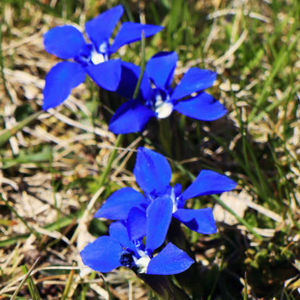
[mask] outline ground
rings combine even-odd
[[[0,108],[0,194],[0,299],[109,299],[155,299],[147,286],[130,271],[122,269],[105,274],[96,273],[83,266],[79,252],[87,243],[106,233],[109,222],[92,218],[94,213],[112,192],[122,187],[129,186],[138,189],[132,172],[137,147],[142,145],[156,149],[168,157],[173,169],[172,183],[180,182],[186,187],[201,169],[211,169],[228,175],[239,184],[233,192],[213,197],[202,197],[190,203],[191,207],[213,207],[219,234],[207,236],[187,233],[187,239],[196,255],[198,275],[190,283],[194,299],[299,299],[300,287],[299,268],[300,172],[299,47],[299,21],[300,4],[295,0],[284,1],[238,0],[183,1],[97,1],[3,0],[0,4],[1,19],[0,54],[1,61]],[[119,3],[125,6],[123,19],[166,26],[164,30],[153,38],[146,40],[146,60],[159,51],[177,51],[179,58],[175,79],[177,83],[188,68],[196,66],[218,72],[217,82],[209,91],[227,107],[229,113],[221,119],[213,122],[199,122],[176,114],[160,123],[152,122],[144,133],[127,135],[122,141],[108,130],[107,121],[116,107],[108,107],[115,99],[100,91],[88,80],[77,88],[63,105],[45,112],[41,111],[45,75],[59,59],[45,51],[43,45],[43,34],[56,25],[71,24],[83,28],[86,20]],[[121,49],[118,54],[123,60],[141,64],[141,45],[137,43]]]

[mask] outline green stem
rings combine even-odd
[[[99,182],[99,188],[104,185],[104,184],[111,169],[112,165],[113,162],[116,156],[118,149],[118,148],[121,144],[123,139],[123,135],[119,135],[117,138],[116,142],[115,147],[110,154],[107,164],[104,170],[101,175]]]
[[[105,169],[101,175],[99,183],[100,187],[105,183],[107,176],[111,169],[112,164],[115,158],[117,153],[117,149],[121,144],[123,140],[123,135],[119,135],[117,138],[116,145],[115,143],[115,148],[111,153],[109,157],[108,162]],[[141,70],[137,84],[133,95],[133,100],[137,97],[145,68],[145,39],[144,32],[142,32],[141,47],[141,53],[142,51],[141,59]]]
[[[160,142],[163,147],[165,151],[168,156],[172,157],[172,131],[170,126],[169,119],[162,119],[160,120],[159,121],[159,136]]]
[[[219,205],[220,205],[227,211],[231,214],[242,224],[258,239],[261,241],[264,239],[254,230],[252,226],[237,214],[226,204],[216,195],[212,195],[212,196],[216,201]]]
[[[191,250],[190,246],[182,229],[180,221],[174,218],[173,218],[169,227],[168,233],[167,235],[168,241],[172,242],[175,245],[186,252],[190,257],[194,259],[194,254]]]
[[[33,121],[37,119],[43,112],[44,111],[40,111],[38,112],[37,112],[23,120],[13,127],[9,129],[2,130],[0,133],[0,146],[2,146],[4,144],[13,136],[20,130],[31,123]]]
[[[145,39],[144,32],[142,32],[141,47],[141,70],[135,90],[133,95],[133,99],[137,99],[135,98],[137,97],[139,92],[140,86],[143,76],[145,68],[146,61],[145,58]]]
[[[6,80],[4,72],[4,58],[2,52],[2,26],[0,21],[0,61],[1,77],[2,79],[5,92],[11,103],[14,103],[13,99],[10,93],[6,83]]]

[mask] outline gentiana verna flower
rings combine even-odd
[[[140,220],[139,209],[134,207],[129,214],[126,226],[120,222],[112,223],[109,229],[109,236],[102,236],[86,246],[81,252],[81,257],[84,264],[97,271],[104,272],[108,272],[118,267],[123,266],[127,267],[140,274],[169,275],[180,273],[188,269],[194,262],[184,251],[169,242],[158,254],[153,252],[162,244],[165,238],[165,233],[160,232],[159,228],[151,226],[151,232],[146,232],[146,244],[143,243],[144,232],[140,230],[140,223],[145,221],[144,219]],[[159,239],[152,238],[158,236]],[[158,240],[162,242],[158,244]]]
[[[171,87],[178,58],[176,52],[160,52],[152,57],[147,63],[141,84],[139,97],[132,99],[120,106],[110,121],[109,129],[116,134],[122,134],[142,131],[150,118],[155,117],[159,119],[167,118],[174,110],[197,120],[210,121],[215,120],[225,115],[226,111],[225,107],[211,95],[203,91],[212,86],[216,78],[216,73],[209,70],[201,69],[195,67],[191,68],[185,73],[180,82],[175,88]],[[140,72],[140,68],[130,63],[124,63],[122,66],[122,79],[117,92],[128,99],[132,98],[133,91],[138,79]]]
[[[55,107],[63,102],[70,94],[71,90],[83,82],[87,73],[99,86],[110,91],[115,91],[119,84],[121,73],[121,59],[110,59],[110,56],[123,46],[141,39],[143,33],[145,37],[149,37],[160,31],[163,27],[152,25],[145,25],[136,23],[128,22],[123,23],[112,44],[109,41],[115,27],[123,13],[123,7],[119,5],[106,11],[85,24],[85,31],[91,42],[90,44],[86,42],[84,36],[76,27],[69,25],[55,27],[47,32],[44,36],[44,44],[46,51],[62,59],[71,59],[74,61],[66,61],[56,64],[49,72],[46,77],[45,87],[43,93],[44,97],[43,108],[45,110]]]
[[[96,213],[95,217],[111,219],[112,220],[127,220],[129,213],[133,207],[139,208],[141,212],[145,215],[144,218],[150,214],[154,216],[151,220],[154,226],[160,225],[163,232],[167,233],[172,217],[177,219],[193,231],[204,234],[215,234],[217,230],[211,208],[195,209],[189,209],[185,208],[185,202],[189,199],[204,195],[216,194],[235,189],[236,183],[228,177],[209,170],[202,170],[194,181],[185,191],[181,192],[181,184],[176,184],[173,188],[170,184],[172,174],[170,165],[164,156],[149,149],[140,147],[138,149],[136,163],[134,169],[134,173],[137,183],[144,192],[144,195],[128,186],[113,193]]]

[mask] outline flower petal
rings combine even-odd
[[[137,207],[144,203],[147,203],[143,195],[137,191],[129,187],[125,187],[113,193],[100,208],[96,213],[94,217],[99,218],[106,218],[112,220],[126,220],[129,212],[133,207]]]
[[[58,26],[51,29],[46,33],[44,35],[44,46],[47,52],[55,55],[60,58],[64,59],[75,58],[79,53],[82,47],[84,47],[86,43],[82,34],[78,29],[73,26],[67,25],[62,26]]]
[[[87,245],[80,253],[83,263],[91,268],[91,269],[102,272],[108,272],[120,266],[120,256],[122,252],[122,248],[119,243],[115,241],[115,240],[108,236],[102,236],[93,242]]]
[[[122,96],[128,99],[130,99],[133,97],[136,86],[137,85],[140,73],[140,67],[131,63],[122,61],[122,67],[120,83],[116,92],[120,94]],[[149,78],[147,77],[145,73],[144,74],[141,83],[140,88],[140,92],[137,97],[136,99],[142,100],[151,98],[152,93],[152,89],[151,87]]]
[[[156,54],[147,62],[146,69],[146,71],[149,77],[153,80],[155,85],[159,88],[164,89],[166,89],[171,85],[175,70],[177,61],[178,60],[178,56],[176,52],[160,52]]]
[[[198,95],[190,99],[180,101],[175,104],[174,109],[183,114],[190,117],[198,120],[207,121],[212,121],[220,118],[225,115],[227,111],[225,107],[218,101],[213,98],[210,94],[203,92]]]
[[[139,132],[143,130],[150,118],[155,117],[155,115],[153,111],[149,109],[145,106],[138,100],[129,100],[120,106],[115,113],[112,118],[109,125],[109,130],[117,134],[124,134],[128,133]]]
[[[98,16],[89,21],[85,25],[85,30],[90,39],[95,45],[98,51],[100,46],[104,42],[108,42],[110,37],[111,36],[116,25],[121,17],[123,13],[123,8],[121,4],[117,6],[112,8],[102,13]]]
[[[81,84],[85,79],[85,72],[81,65],[77,63],[69,62],[61,62],[57,64],[50,70],[45,79],[45,86],[43,92],[44,99],[42,108],[45,110],[56,107],[57,106],[67,99],[70,94],[72,89]]]
[[[215,224],[214,217],[211,208],[206,208],[202,209],[179,209],[172,215],[186,225],[190,229],[199,233],[206,234],[212,234],[217,232],[217,228]]]
[[[121,60],[119,59],[114,59],[95,65],[89,65],[85,68],[89,76],[101,87],[107,90],[112,91],[116,91],[118,87],[120,81],[121,75]]]
[[[110,225],[109,230],[110,237],[119,243],[122,247],[130,249],[133,251],[136,251],[134,244],[133,244],[128,235],[128,232],[126,227],[120,222],[115,222]]]
[[[164,197],[159,197],[154,200],[149,206],[146,213],[147,215],[147,224],[146,245],[146,249],[152,252],[163,244],[164,241],[167,234],[172,217],[172,212],[173,206],[172,199],[168,196],[162,196]]]
[[[226,191],[230,191],[236,187],[236,183],[228,177],[215,172],[210,170],[202,170],[199,174],[195,180],[181,195],[184,200],[203,195],[206,195],[222,193]]]
[[[184,251],[178,248],[172,243],[168,243],[166,247],[163,250],[150,260],[147,270],[146,274],[161,275],[168,275],[177,274],[182,272],[186,270],[194,263],[193,259],[188,256]]]
[[[162,155],[156,152],[146,148],[140,147],[139,146],[137,154],[136,162],[133,173],[139,186],[147,193],[155,192],[159,193],[164,192],[169,185],[171,179],[172,173],[171,168],[166,158]]]
[[[178,85],[175,88],[171,96],[172,100],[177,100],[189,95],[195,92],[198,92],[207,88],[211,87],[216,79],[216,73],[209,70],[207,70],[196,68],[191,68],[185,74]]]
[[[110,53],[114,53],[115,52],[121,47],[126,44],[132,43],[142,39],[142,33],[144,33],[144,37],[146,38],[151,36],[162,30],[163,28],[162,26],[150,25],[128,22],[124,22],[121,26],[120,30],[116,36],[114,41],[111,47],[110,48]]]
[[[131,240],[138,240],[146,235],[146,220],[147,222],[146,214],[145,210],[139,209],[141,208],[133,207],[129,213],[127,223],[128,233]]]

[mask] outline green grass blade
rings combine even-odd
[[[211,195],[216,201],[219,205],[220,205],[228,212],[232,215],[252,233],[257,239],[261,240],[263,239],[255,230],[249,223],[239,216],[226,204],[216,195]],[[189,176],[191,180],[195,180],[196,177],[190,172],[182,166],[176,162],[174,161],[172,161],[176,167],[177,168],[181,171]]]
[[[41,300],[41,298],[39,294],[38,290],[30,275],[29,275],[26,280],[29,292],[31,296],[32,300]],[[24,273],[27,274],[29,273],[29,271],[26,265],[23,265],[22,268]]]
[[[67,282],[62,296],[61,300],[65,300],[69,298],[68,297],[71,287],[73,281],[74,273],[75,275],[75,270],[71,270],[69,274]]]
[[[40,259],[39,257],[33,264],[26,274],[22,281],[21,281],[19,285],[12,296],[10,300],[15,300],[18,294],[26,281],[29,277],[31,273],[34,269]]]
[[[12,128],[11,129],[7,129],[0,131],[0,147],[4,144],[13,136],[20,130],[26,126],[27,126],[32,122],[38,118],[43,112],[44,111],[39,111],[23,120],[16,125]]]
[[[13,99],[11,95],[7,86],[6,80],[4,72],[4,58],[2,52],[2,20],[0,23],[0,71],[3,84],[5,92],[5,93],[9,99],[11,103],[14,103]]]

